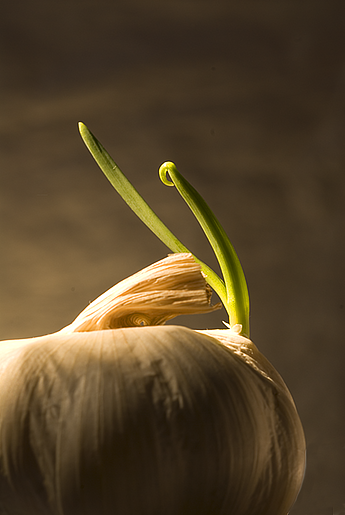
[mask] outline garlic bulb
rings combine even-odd
[[[192,256],[185,253],[171,255],[118,284],[93,302],[68,326],[55,334],[29,339],[0,342],[0,515],[159,515],[286,515],[297,495],[303,478],[305,459],[305,445],[303,431],[292,397],[280,376],[250,341],[231,329],[196,331],[184,327],[159,325],[179,313],[204,313],[220,306],[210,306],[210,290]]]
[[[302,425],[292,397],[279,374],[249,339],[249,297],[245,277],[236,253],[225,232],[206,203],[171,163],[163,163],[159,173],[164,183],[177,189],[200,223],[217,257],[222,278],[190,252],[167,228],[141,197],[105,150],[84,125],[80,123],[80,132],[88,148],[111,183],[142,221],[175,253],[120,282],[86,307],[72,323],[56,333],[41,337],[0,342],[0,515],[287,515],[301,487],[305,466],[305,441]],[[211,288],[216,292],[229,315],[228,329],[197,330],[163,324],[180,314],[202,314],[219,308],[220,304],[210,306]]]

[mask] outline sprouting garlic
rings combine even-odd
[[[234,329],[195,331],[184,327],[158,325],[181,313],[203,313],[219,306],[210,306],[210,292],[197,265],[190,254],[174,254],[121,282],[93,302],[68,326],[55,334],[24,340],[0,342],[0,515],[286,515],[297,495],[303,478],[305,462],[305,444],[302,426],[292,398],[281,377],[248,339],[238,335]]]

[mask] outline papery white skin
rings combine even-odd
[[[286,515],[297,495],[302,482],[305,463],[305,444],[302,426],[291,396],[280,376],[250,341],[231,330],[196,331],[178,326],[148,326],[77,332],[66,329],[52,335],[0,343],[0,514],[23,515],[114,515]]]

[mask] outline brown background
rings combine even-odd
[[[39,335],[57,330],[69,323],[88,302],[116,282],[166,255],[168,250],[135,218],[99,171],[77,134],[77,121],[82,120],[96,134],[149,203],[178,236],[200,257],[215,267],[214,259],[197,225],[176,192],[160,184],[156,170],[164,160],[174,160],[183,174],[206,198],[230,236],[245,269],[250,290],[252,338],[283,375],[294,396],[304,424],[308,443],[308,465],[305,483],[292,515],[328,515],[345,513],[344,306],[344,161],[345,1],[305,1],[154,0],[12,1],[3,6],[0,21],[0,207],[1,211],[0,290],[1,339]],[[224,312],[179,321],[193,327],[220,327]]]

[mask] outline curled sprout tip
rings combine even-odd
[[[169,174],[170,171],[177,171],[176,165],[173,163],[168,161],[162,164],[159,169],[159,176],[162,183],[168,186],[174,186],[174,183],[170,177]]]

